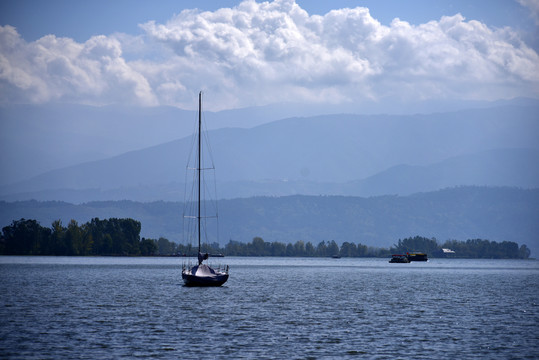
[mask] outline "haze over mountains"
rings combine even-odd
[[[539,102],[519,99],[512,102],[442,113],[407,115],[362,115],[340,114],[288,118],[271,122],[269,111],[262,115],[254,109],[235,112],[205,114],[212,150],[217,169],[218,195],[225,198],[265,195],[320,194],[365,196],[391,194],[404,195],[462,185],[512,186],[527,188],[539,187],[539,120]],[[65,131],[54,136],[42,128],[24,133],[38,122],[39,111],[30,107],[3,109],[8,121],[4,124],[2,166],[4,172],[0,189],[0,198],[7,200],[61,200],[71,202],[82,202],[96,200],[183,200],[186,161],[192,142],[191,135],[196,117],[195,112],[156,108],[106,111],[98,108],[75,106],[60,119],[59,111],[45,111],[43,116],[58,117],[57,121],[65,121]],[[55,169],[21,181],[24,175],[56,164],[60,165]],[[102,159],[64,167],[63,165],[86,157]],[[138,149],[113,156],[106,155],[134,148]],[[24,152],[13,155],[22,141]],[[96,134],[96,129],[105,129],[100,139]],[[78,127],[72,118],[78,118],[84,126]],[[42,151],[31,149],[33,145],[42,147]],[[236,127],[218,128],[225,123]],[[44,146],[50,136],[50,149]],[[23,123],[16,126],[14,119],[19,119]],[[184,138],[176,139],[177,134],[184,134]]]
[[[0,178],[0,185],[15,183],[46,172],[88,161],[101,160],[127,152],[161,144],[188,136],[193,133],[197,112],[164,106],[157,107],[91,106],[71,104],[46,104],[42,105],[0,105],[0,149],[0,163],[5,170]],[[509,105],[529,107],[538,106],[539,101],[525,98],[518,98],[509,101],[481,102],[430,101],[404,104],[396,100],[388,103],[363,102],[345,106],[326,104],[312,105],[286,104],[221,111],[216,113],[205,111],[206,126],[209,130],[228,127],[251,128],[265,123],[293,117],[306,117],[344,113],[370,115],[377,114],[407,115],[452,112],[468,109],[477,109]]]

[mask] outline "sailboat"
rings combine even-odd
[[[198,123],[198,140],[196,156],[197,158],[196,168],[193,168],[196,172],[197,199],[196,204],[196,211],[195,215],[189,217],[196,220],[196,231],[198,239],[198,265],[192,266],[184,265],[182,271],[182,277],[185,286],[221,286],[227,281],[229,276],[228,271],[228,265],[224,270],[218,269],[214,269],[203,262],[211,256],[207,253],[202,254],[201,247],[201,221],[203,218],[201,211],[201,197],[202,173],[205,169],[202,163],[202,90],[199,94]]]

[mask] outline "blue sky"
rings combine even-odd
[[[520,96],[539,97],[538,24],[539,0],[429,1],[363,1],[341,0],[332,1],[280,0],[273,3],[242,3],[238,1],[164,1],[119,0],[113,1],[7,0],[0,2],[0,24],[3,30],[0,39],[0,103],[74,102],[99,105],[113,103],[188,107],[199,88],[207,89],[214,97],[216,109],[262,105],[286,101],[301,102],[352,102],[368,99],[373,101],[416,99],[495,100]],[[200,11],[189,11],[195,4]]]
[[[152,20],[163,22],[184,9],[197,8],[206,11],[214,11],[223,7],[233,7],[241,1],[235,0],[219,0],[187,1],[161,0],[155,3],[144,0],[103,0],[83,1],[61,0],[3,0],[0,4],[0,25],[14,25],[26,40],[35,40],[45,35],[51,34],[73,38],[78,41],[84,41],[93,35],[110,34],[116,32],[135,33],[140,32],[138,24]],[[310,14],[322,15],[334,9],[362,6],[369,8],[372,15],[386,26],[396,17],[414,24],[418,24],[438,19],[443,16],[461,13],[466,19],[474,19],[496,27],[509,26],[516,29],[533,32],[535,25],[529,9],[512,0],[477,0],[473,1],[429,0],[404,1],[400,0],[338,0],[328,1],[298,0],[297,3]]]

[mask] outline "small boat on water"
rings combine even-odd
[[[399,254],[395,254],[391,256],[393,257],[388,261],[391,263],[409,263],[413,261],[428,261],[427,254],[423,253],[406,253],[406,255]]]
[[[389,261],[391,263],[408,263],[410,262],[407,257],[406,255],[396,254],[395,253]]]
[[[204,260],[208,258],[208,254],[202,254],[200,251],[198,255],[199,260],[199,264],[190,268],[184,268],[182,271],[182,277],[184,281],[184,286],[221,286],[227,281],[229,276],[228,271],[228,267],[227,265],[223,272],[221,269],[214,269],[208,265],[203,263]]]
[[[427,254],[425,253],[407,253],[407,257],[410,262],[413,261],[428,261]]]
[[[183,217],[196,220],[196,230],[198,241],[198,265],[192,266],[184,264],[182,270],[182,277],[185,286],[221,286],[229,279],[229,269],[227,265],[224,269],[214,269],[203,262],[211,256],[207,253],[201,253],[201,228],[202,224],[201,220],[208,218],[201,213],[201,188],[203,183],[202,178],[202,174],[203,170],[208,170],[202,162],[202,119],[201,115],[202,109],[202,92],[199,92],[199,99],[198,126],[198,138],[196,156],[196,167],[192,169],[196,171],[195,181],[197,189],[196,193],[197,197],[195,214]]]

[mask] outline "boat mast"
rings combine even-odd
[[[198,170],[197,168],[198,174],[198,214],[197,218],[198,224],[198,253],[202,252],[201,251],[201,207],[201,171],[202,167],[201,160],[201,120],[201,102],[202,90],[199,93],[199,108],[198,131]]]

